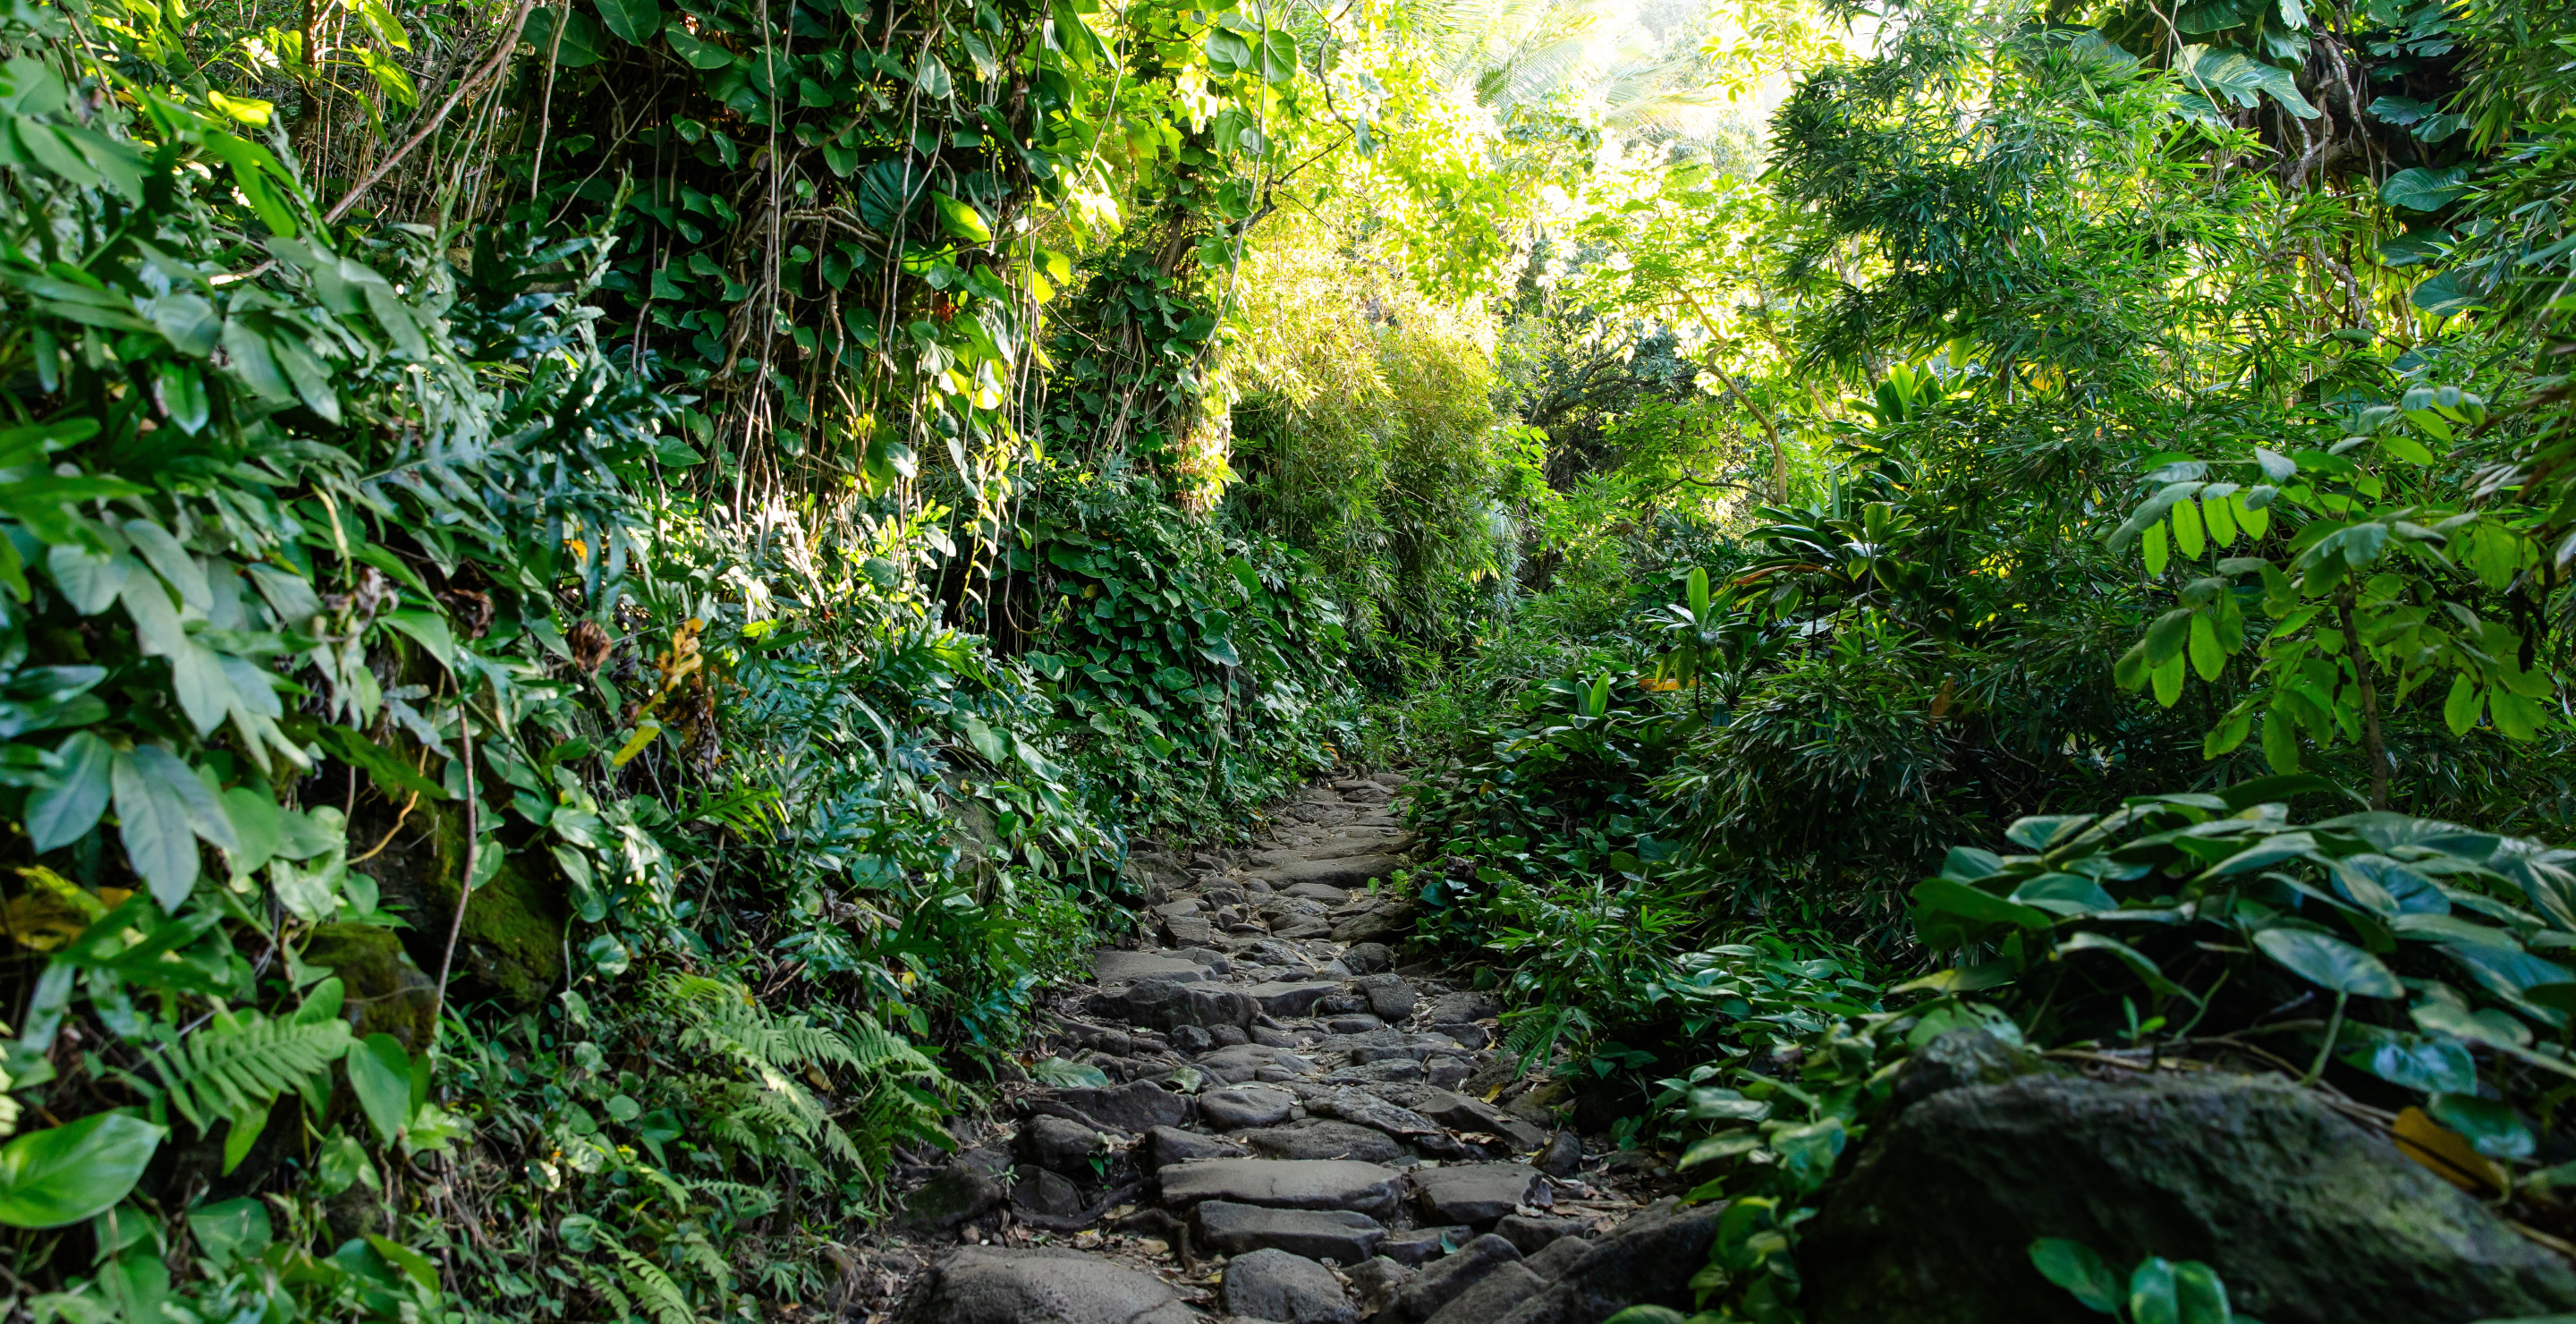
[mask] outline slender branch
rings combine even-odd
[[[460,700],[458,715],[465,779],[465,847],[460,879],[460,890],[446,942],[434,996],[431,1019],[433,1046],[440,1032],[444,995],[450,980],[454,951],[461,933],[462,923],[473,886],[479,851],[479,802],[470,729],[471,707]]]

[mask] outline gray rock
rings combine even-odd
[[[1100,1126],[1138,1134],[1159,1126],[1179,1126],[1190,1114],[1190,1100],[1145,1080],[1105,1089],[1080,1089],[1057,1091],[1054,1101],[1087,1117]]]
[[[1497,1221],[1494,1231],[1509,1240],[1527,1256],[1534,1255],[1562,1238],[1581,1235],[1591,1230],[1592,1220],[1576,1217],[1530,1216],[1511,1213]]]
[[[1390,1089],[1388,1095],[1443,1126],[1461,1132],[1482,1132],[1502,1137],[1516,1149],[1525,1151],[1537,1149],[1546,1141],[1546,1133],[1480,1099],[1473,1098],[1444,1087],[1426,1085],[1407,1088],[1401,1095]]]
[[[1428,1019],[1432,1024],[1466,1024],[1499,1017],[1502,1009],[1499,1000],[1489,993],[1465,991],[1440,995],[1433,999]]]
[[[1241,1045],[1251,1041],[1247,1030],[1231,1024],[1220,1024],[1210,1028],[1208,1032],[1212,1040],[1220,1047],[1227,1047]]]
[[[1261,982],[1247,987],[1242,992],[1257,1006],[1261,1013],[1276,1017],[1298,1017],[1307,1015],[1319,1000],[1340,991],[1339,985],[1330,982],[1312,981]]]
[[[2114,1083],[2030,1075],[1995,1084],[1960,1084],[1920,1098],[1879,1131],[1802,1238],[1800,1259],[1810,1317],[1822,1324],[1861,1320],[1897,1324],[1977,1320],[2079,1321],[2091,1316],[2031,1268],[2025,1249],[2035,1237],[2067,1237],[2094,1248],[2122,1272],[2149,1254],[2208,1262],[2222,1275],[2237,1306],[2274,1324],[2316,1324],[2353,1319],[2355,1303],[2381,1324],[2445,1324],[2464,1319],[2550,1315],[2576,1309],[2576,1269],[2517,1234],[2484,1206],[2287,1083],[2255,1078],[2157,1076]]]
[[[1022,1126],[1014,1143],[1014,1152],[1022,1162],[1069,1176],[1087,1176],[1093,1171],[1092,1160],[1107,1151],[1107,1139],[1095,1130],[1059,1117],[1040,1115],[1029,1118]]]
[[[1359,1263],[1345,1274],[1355,1304],[1364,1318],[1379,1314],[1392,1305],[1403,1283],[1414,1271],[1409,1267],[1383,1255]]]
[[[1373,1013],[1390,1022],[1400,1022],[1409,1019],[1420,1002],[1420,996],[1411,984],[1399,976],[1390,973],[1368,975],[1358,982],[1359,989],[1369,1000]]]
[[[1311,1075],[1316,1069],[1313,1062],[1294,1053],[1275,1047],[1247,1043],[1217,1050],[1200,1056],[1195,1062],[1207,1075],[1225,1084],[1238,1084],[1255,1078],[1258,1072],[1266,1068],[1277,1068],[1295,1076]]]
[[[1384,1028],[1384,1023],[1371,1013],[1350,1013],[1332,1017],[1325,1022],[1325,1028],[1334,1035],[1359,1035]]]
[[[1236,1257],[1225,1268],[1219,1292],[1220,1305],[1231,1315],[1285,1324],[1355,1324],[1358,1316],[1332,1272],[1316,1262],[1281,1250],[1265,1249]]]
[[[1328,1084],[1363,1086],[1380,1083],[1394,1083],[1418,1081],[1424,1077],[1424,1067],[1420,1062],[1409,1058],[1392,1058],[1362,1065],[1342,1068],[1327,1074],[1325,1079]]]
[[[1310,1111],[1381,1131],[1402,1138],[1440,1134],[1441,1127],[1429,1118],[1376,1096],[1356,1089],[1339,1088],[1309,1100]]]
[[[1165,917],[1161,922],[1166,935],[1175,944],[1186,946],[1206,946],[1215,942],[1216,930],[1212,922],[1201,916],[1191,915],[1179,917]]]
[[[1073,1182],[1058,1173],[1042,1168],[1025,1168],[1010,1187],[1010,1201],[1017,1208],[1055,1217],[1070,1217],[1085,1207]]]
[[[1335,924],[1330,935],[1333,941],[1353,945],[1400,940],[1411,932],[1415,916],[1414,906],[1400,899],[1389,898],[1368,909]]]
[[[930,1233],[944,1233],[980,1217],[999,1206],[1007,1194],[999,1173],[1007,1166],[1006,1161],[979,1154],[967,1154],[953,1160],[904,1200],[897,1222],[907,1228]]]
[[[1179,1293],[1156,1277],[1074,1251],[1056,1248],[1009,1248],[976,1246],[961,1248],[937,1263],[919,1280],[897,1317],[901,1324],[1198,1324],[1200,1317],[1183,1303]]]
[[[1337,906],[1346,903],[1350,897],[1350,893],[1343,889],[1320,883],[1300,883],[1284,888],[1284,895],[1316,901],[1329,906]]]
[[[1297,1102],[1294,1096],[1280,1090],[1254,1085],[1242,1085],[1204,1092],[1198,1097],[1200,1123],[1214,1130],[1229,1131],[1273,1125],[1286,1119]]]
[[[1250,1032],[1250,1042],[1267,1046],[1292,1050],[1302,1046],[1304,1040],[1293,1032],[1255,1025]]]
[[[1521,1163],[1487,1163],[1420,1169],[1413,1174],[1419,1207],[1431,1221],[1489,1227],[1523,1204],[1551,1198],[1535,1170]]]
[[[1385,1133],[1339,1121],[1320,1120],[1301,1125],[1278,1127],[1248,1132],[1243,1139],[1254,1151],[1266,1157],[1280,1159],[1343,1159],[1388,1165],[1406,1156],[1405,1148]]]
[[[1316,1260],[1329,1260],[1341,1264],[1356,1264],[1370,1257],[1387,1233],[1383,1225],[1365,1215],[1341,1210],[1282,1210],[1208,1199],[1193,1210],[1201,1246],[1232,1256],[1262,1249],[1277,1249]]]
[[[1123,1031],[1068,1021],[1060,1026],[1066,1038],[1083,1048],[1103,1052],[1116,1057],[1124,1057],[1130,1054],[1133,1048],[1131,1036]]]
[[[2030,1049],[2006,1044],[1982,1029],[1959,1029],[1935,1037],[1908,1058],[1893,1080],[1889,1114],[1939,1093],[1968,1085],[1999,1084],[2040,1070],[2042,1060]]]
[[[1536,1252],[1526,1254],[1523,1263],[1542,1280],[1552,1283],[1577,1268],[1594,1250],[1594,1242],[1585,1236],[1569,1235],[1555,1240]]]
[[[1276,1208],[1353,1210],[1383,1219],[1392,1216],[1399,1205],[1404,1180],[1398,1172],[1379,1165],[1343,1160],[1210,1159],[1179,1163],[1160,1171],[1164,1204],[1183,1208],[1211,1198]]]
[[[1248,1026],[1256,1009],[1251,1000],[1236,990],[1203,982],[1185,983],[1159,975],[1116,989],[1093,994],[1084,1005],[1089,1014],[1158,1030],[1170,1030],[1182,1024],[1213,1028],[1221,1025]]]
[[[1581,1168],[1583,1153],[1579,1137],[1569,1131],[1558,1131],[1548,1142],[1535,1164],[1540,1171],[1554,1177],[1570,1177]]]
[[[1172,1028],[1168,1033],[1168,1039],[1173,1049],[1186,1054],[1195,1054],[1209,1051],[1218,1046],[1213,1034],[1205,1028],[1197,1025],[1180,1025]]]
[[[1492,1033],[1484,1026],[1472,1023],[1436,1023],[1430,1027],[1433,1032],[1449,1036],[1467,1049],[1483,1049],[1493,1042]]]
[[[1103,986],[1130,983],[1147,978],[1161,977],[1183,982],[1199,981],[1209,977],[1206,968],[1184,957],[1172,954],[1125,951],[1112,948],[1098,950],[1093,957],[1094,981]]]
[[[1399,855],[1370,853],[1335,857],[1296,859],[1263,866],[1262,874],[1275,888],[1284,891],[1299,884],[1316,883],[1347,890],[1355,890],[1392,873],[1406,863]]]
[[[1168,1126],[1156,1126],[1146,1135],[1151,1167],[1157,1169],[1192,1159],[1244,1157],[1244,1148],[1227,1141]]]
[[[1546,1281],[1523,1263],[1505,1263],[1498,1266],[1451,1299],[1424,1324],[1491,1324],[1535,1296],[1547,1286]]]
[[[1367,974],[1387,969],[1392,964],[1392,954],[1384,944],[1376,942],[1361,942],[1351,946],[1342,953],[1341,959],[1345,967],[1356,974]]]
[[[1501,1266],[1519,1261],[1521,1253],[1505,1239],[1488,1233],[1460,1246],[1455,1253],[1434,1262],[1408,1280],[1398,1297],[1398,1304],[1412,1319],[1427,1320]]]
[[[1418,1267],[1463,1246],[1473,1239],[1473,1230],[1464,1227],[1451,1226],[1413,1229],[1391,1233],[1378,1247],[1379,1254],[1410,1267]]]
[[[1558,1281],[1502,1318],[1497,1324],[1596,1324],[1632,1304],[1655,1304],[1686,1311],[1693,1307],[1690,1279],[1705,1266],[1723,1204],[1683,1208],[1670,1199],[1661,1201],[1599,1238],[1589,1254],[1565,1269]],[[1812,1289],[1815,1279],[1810,1272],[1802,1274]]]
[[[1470,1060],[1454,1056],[1440,1055],[1425,1059],[1422,1065],[1424,1081],[1440,1088],[1455,1089],[1465,1084],[1475,1073],[1475,1066]]]

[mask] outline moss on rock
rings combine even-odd
[[[552,862],[541,853],[509,852],[494,880],[472,893],[458,938],[450,991],[461,996],[491,998],[522,1010],[540,1003],[562,982],[569,911],[564,886]],[[360,868],[377,880],[384,904],[404,912],[413,922],[401,938],[420,969],[435,973],[441,960],[464,874],[465,840],[460,809],[424,803],[415,808],[409,825],[394,843]]]

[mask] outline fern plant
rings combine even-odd
[[[338,1009],[342,999],[339,979],[325,980],[292,1017],[271,1017],[254,1010],[217,1010],[206,1024],[169,1047],[149,1064],[160,1086],[146,1091],[202,1132],[216,1120],[230,1119],[237,1132],[260,1125],[279,1095],[291,1089],[317,1099],[327,1092],[327,1073],[356,1043]]]

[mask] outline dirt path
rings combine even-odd
[[[1213,1318],[1297,1324],[1592,1324],[1637,1300],[1678,1301],[1704,1259],[1714,1214],[1640,1203],[1655,1179],[1561,1129],[1543,1097],[1492,1044],[1499,1005],[1421,968],[1391,969],[1389,943],[1408,929],[1407,901],[1384,886],[1413,844],[1390,809],[1391,778],[1314,785],[1283,804],[1256,847],[1155,864],[1170,893],[1145,917],[1154,930],[1135,946],[1097,952],[1093,982],[1054,992],[1049,1052],[1106,1076],[1106,1084],[1009,1086],[1000,1115],[907,1196],[901,1220],[844,1267],[841,1318],[907,1324],[1176,1324]]]

